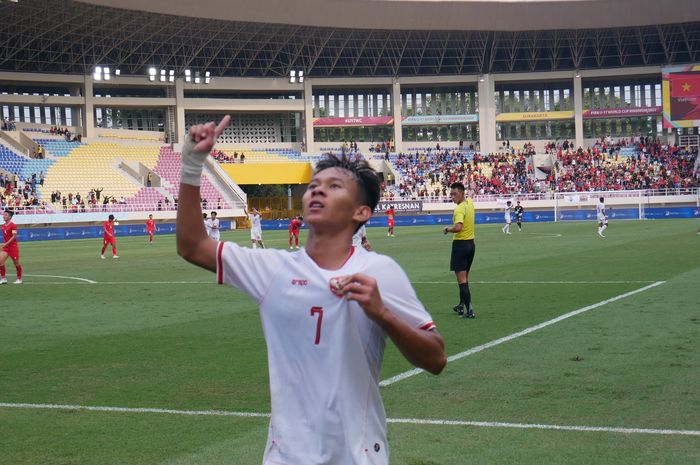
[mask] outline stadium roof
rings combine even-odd
[[[305,69],[307,76],[405,76],[549,71],[692,63],[700,60],[700,11],[695,0],[660,1],[644,0],[455,1],[429,0],[308,0],[304,2],[285,0],[199,0],[194,8],[186,0],[121,0],[117,1],[23,0],[0,3],[0,41],[0,70],[88,75],[97,64],[121,69],[123,74],[144,75],[150,66],[173,69],[180,75],[186,69],[211,71],[212,76],[286,77],[291,69]],[[202,17],[185,17],[193,11]]]

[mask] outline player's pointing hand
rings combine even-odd
[[[231,119],[230,115],[225,115],[216,127],[213,122],[192,126],[190,129],[190,136],[195,143],[194,150],[198,152],[210,152],[213,147],[216,140],[223,132],[225,128],[229,125]]]

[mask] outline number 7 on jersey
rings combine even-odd
[[[310,313],[312,317],[318,314],[316,329],[316,333],[314,345],[318,345],[320,342],[321,332],[321,328],[323,317],[323,311],[322,307],[312,307]]]

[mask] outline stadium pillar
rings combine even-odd
[[[485,74],[480,77],[478,85],[478,94],[479,106],[478,110],[479,116],[479,151],[483,154],[487,154],[495,152],[497,147],[496,138],[496,109],[494,96],[495,94],[495,82],[493,76],[489,74]]]
[[[186,132],[185,127],[185,115],[184,92],[184,81],[182,78],[178,78],[175,82],[175,96],[176,100],[175,113],[175,128],[170,129],[175,132],[176,140],[169,142],[174,143],[184,144]]]
[[[307,153],[315,153],[314,135],[313,128],[313,99],[312,84],[308,78],[304,82],[304,90],[303,94],[304,102],[304,111],[302,115],[302,142],[305,144]]]
[[[392,114],[394,118],[393,131],[393,137],[395,149],[397,153],[401,152],[403,147],[402,134],[402,125],[401,102],[401,86],[397,78],[392,81]]]
[[[84,76],[84,110],[82,116],[82,137],[88,138],[94,136],[94,102],[93,79],[92,73]]]
[[[583,125],[583,102],[582,81],[577,72],[573,78],[574,107],[575,127],[575,147],[583,147],[584,142]]]

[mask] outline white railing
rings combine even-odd
[[[486,194],[474,195],[472,198],[475,203],[486,202],[493,202],[503,199],[527,201],[540,200],[553,200],[557,197],[562,196],[586,196],[597,199],[602,196],[607,199],[616,198],[633,198],[662,196],[693,196],[698,197],[700,194],[700,188],[672,188],[670,189],[640,190],[618,191],[593,191],[577,192],[573,191],[569,192],[564,191],[558,192],[495,194]],[[432,195],[424,196],[418,196],[413,194],[404,196],[396,195],[389,197],[382,197],[380,201],[398,201],[405,200],[421,201],[429,203],[452,203],[450,196],[436,196]]]

